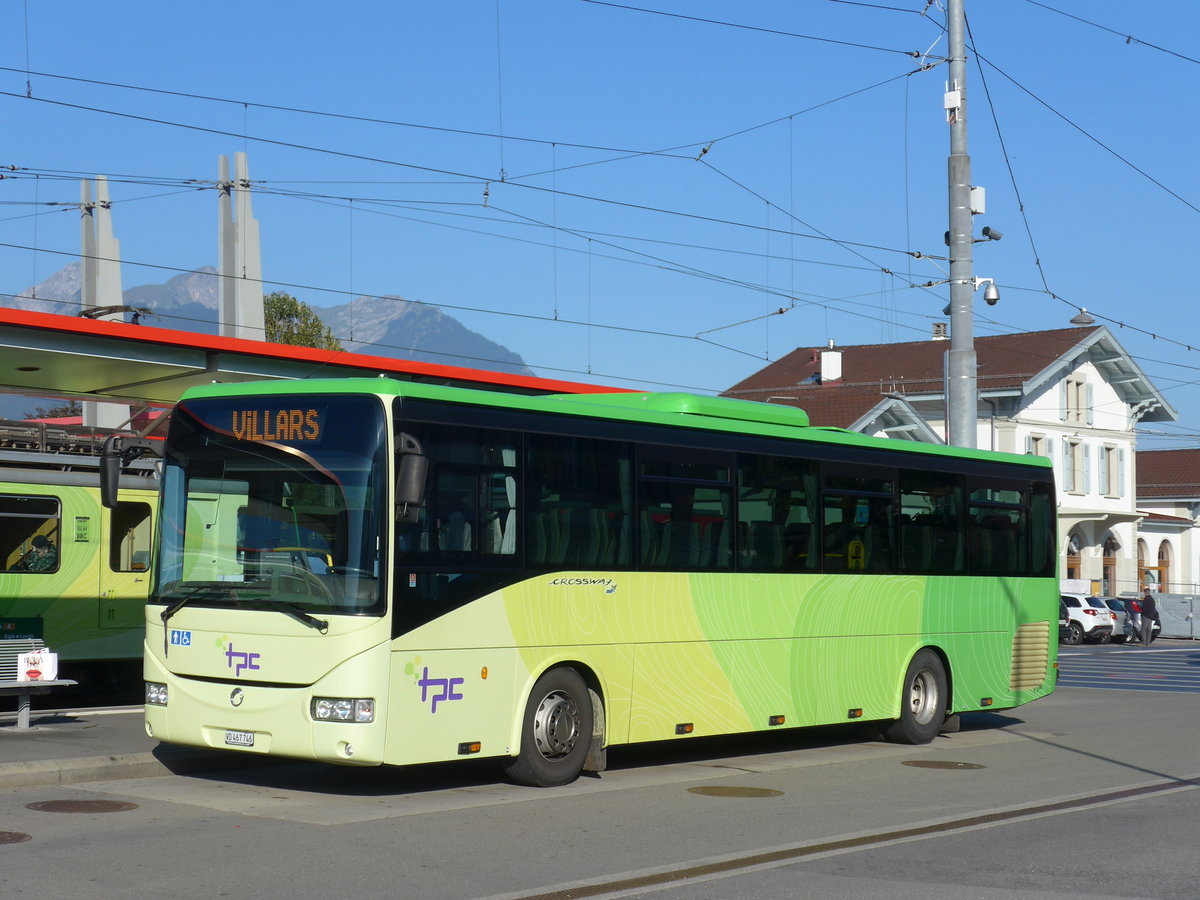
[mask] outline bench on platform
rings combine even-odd
[[[64,679],[49,681],[17,681],[19,655],[33,651],[45,649],[43,641],[39,639],[0,640],[0,696],[18,696],[17,729],[29,729],[31,696],[49,693],[52,688],[77,684],[74,680]]]

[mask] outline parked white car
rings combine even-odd
[[[1087,596],[1085,599],[1090,606],[1098,611],[1100,618],[1108,617],[1111,625],[1111,631],[1109,635],[1101,639],[1101,643],[1105,643],[1112,639],[1116,638],[1121,631],[1119,631],[1119,621],[1117,613],[1108,606],[1107,598],[1092,596]]]
[[[1066,606],[1069,618],[1068,635],[1064,642],[1068,644],[1079,644],[1085,641],[1094,642],[1104,642],[1110,640],[1113,634],[1114,614],[1103,601],[1083,594],[1064,594],[1059,595]]]

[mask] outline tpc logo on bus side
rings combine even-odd
[[[429,678],[429,668],[424,666],[422,676],[417,683],[421,688],[421,702],[431,702],[431,713],[436,713],[436,708],[439,702],[461,700],[465,697],[461,692],[456,691],[455,687],[465,684],[465,679],[461,677],[447,678]],[[430,697],[429,688],[439,689]]]

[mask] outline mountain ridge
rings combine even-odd
[[[391,358],[468,367],[513,374],[534,375],[520,355],[474,331],[434,306],[393,295],[360,297],[335,307],[310,307],[333,332],[347,351]],[[175,275],[162,284],[139,285],[123,291],[124,304],[149,309],[153,314],[142,316],[140,323],[202,334],[218,333],[219,277],[214,266],[205,266]],[[0,306],[75,316],[80,308],[82,265],[74,261],[37,284],[16,295],[0,295]],[[33,407],[56,405],[56,401],[26,396],[0,396],[0,418],[20,418]]]

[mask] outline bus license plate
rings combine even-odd
[[[243,731],[225,730],[225,744],[235,746],[252,747],[254,744],[254,732]]]

